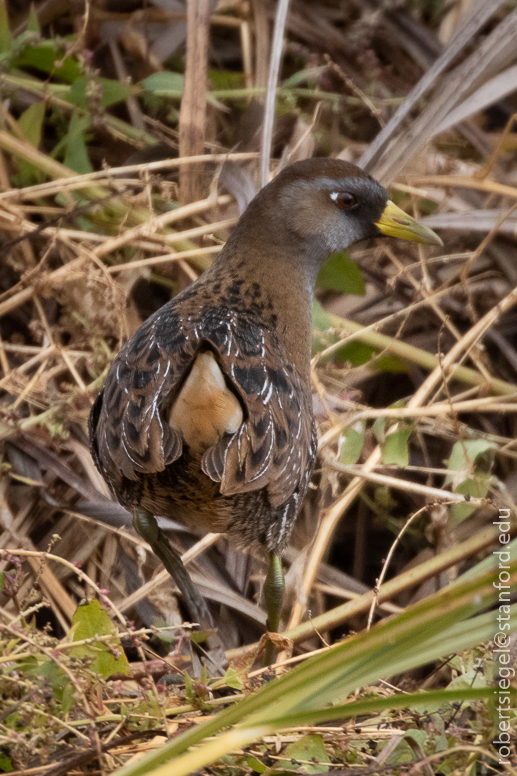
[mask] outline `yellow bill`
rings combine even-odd
[[[382,233],[388,236],[396,237],[417,243],[441,246],[443,246],[443,242],[435,232],[419,223],[397,206],[390,200],[389,200],[380,218],[376,223],[376,225]]]

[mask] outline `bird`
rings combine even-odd
[[[311,480],[317,449],[310,375],[313,300],[318,272],[329,256],[358,242],[385,235],[425,244],[443,245],[439,237],[395,205],[379,182],[355,164],[332,158],[311,158],[288,165],[253,198],[208,270],[146,320],[118,352],[89,416],[92,457],[115,498],[132,513],[134,529],[148,542],[181,591],[191,615],[204,627],[213,623],[205,602],[155,518],[167,516],[196,530],[226,533],[237,547],[263,550],[269,555],[265,589],[268,631],[278,631],[283,593],[282,557]]]

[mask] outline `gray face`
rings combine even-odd
[[[345,249],[356,242],[381,235],[375,224],[380,217],[388,201],[387,191],[376,181],[367,177],[348,177],[341,179],[323,177],[310,180],[298,180],[292,182],[281,191],[282,212],[288,214],[286,226],[306,241],[318,243],[330,253]]]

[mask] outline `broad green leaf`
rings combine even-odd
[[[93,659],[92,668],[106,678],[115,673],[130,674],[128,662],[121,645],[120,640],[109,617],[97,600],[93,600],[89,603],[78,607],[73,616],[72,622],[75,627],[74,634],[74,641],[80,641],[101,636],[112,636],[108,644],[104,641],[97,641],[92,644],[84,645],[79,645],[71,650],[71,654],[79,658],[86,657]]]
[[[88,78],[84,75],[79,75],[73,82],[66,96],[67,100],[75,105],[82,108],[87,109],[87,101],[86,92],[88,84]]]
[[[5,773],[10,772],[14,769],[11,761],[7,755],[0,751],[0,771]]]
[[[372,359],[378,352],[375,348],[358,340],[354,340],[335,351],[334,358],[340,362],[347,363],[354,367],[361,366],[371,361]]]
[[[69,130],[66,139],[66,147],[64,161],[65,165],[79,174],[90,173],[93,169],[89,159],[86,143],[86,131],[89,127],[90,121],[88,117],[84,116],[80,116],[74,112],[71,117],[69,125]]]
[[[39,146],[41,139],[46,107],[44,101],[38,101],[29,106],[19,118],[19,126],[25,139],[36,148]],[[42,182],[45,176],[42,171],[25,159],[17,159],[18,175],[18,183],[22,187]]]
[[[374,489],[374,494],[375,502],[382,510],[386,514],[391,512],[397,504],[397,502],[392,493],[392,489],[386,485],[377,485]],[[399,527],[397,524],[397,534]]]
[[[69,678],[57,664],[54,660],[47,660],[42,663],[37,663],[34,667],[29,669],[28,673],[33,675],[46,677],[57,699],[61,701],[64,689],[69,682]]]
[[[170,651],[171,644],[178,639],[176,628],[160,618],[156,618],[152,621],[154,626],[159,629],[156,633],[158,637]]]
[[[377,358],[376,358],[372,366],[376,371],[383,372],[388,372],[402,374],[407,374],[411,371],[407,361],[393,354],[385,354]]]
[[[490,484],[490,476],[482,472],[477,472],[474,478],[470,478],[465,480],[459,484],[454,489],[456,493],[476,498],[483,498],[487,495]],[[457,524],[468,517],[478,507],[467,502],[466,503],[453,504],[451,507],[451,515],[453,522],[453,527]]]
[[[378,417],[374,422],[372,429],[377,441],[381,444],[385,441],[386,437],[386,419],[383,417]]]
[[[230,667],[226,671],[224,675],[224,681],[227,686],[240,691],[244,690],[244,683],[242,677],[234,668]]]
[[[110,79],[102,78],[94,79],[85,75],[79,75],[74,81],[66,95],[66,99],[73,104],[86,110],[89,108],[89,103],[90,95],[93,96],[100,90],[100,104],[104,108],[123,101],[133,94],[134,88],[130,84]]]
[[[163,71],[152,74],[138,84],[144,90],[160,96],[182,97],[184,89],[184,75],[174,72]]]
[[[18,123],[25,139],[30,143],[37,148],[39,146],[41,139],[42,127],[45,114],[45,104],[42,100],[34,103],[28,107],[20,117]]]
[[[265,765],[254,756],[249,755],[246,759],[247,764],[250,769],[256,773],[261,774],[267,771],[268,767]]]
[[[349,258],[348,254],[344,252],[332,254],[321,268],[318,275],[316,284],[317,288],[332,290],[348,294],[365,295],[365,289],[364,281],[356,263]]]
[[[480,672],[473,667],[453,679],[448,685],[448,689],[465,689],[474,686],[485,687],[488,685],[487,679],[482,672]],[[491,677],[491,684],[493,681],[493,677]]]
[[[447,466],[450,472],[446,476],[444,484],[451,485],[454,492],[476,498],[484,498],[488,493],[490,482],[490,474],[485,469],[492,464],[484,460],[487,453],[494,449],[494,443],[483,440],[464,440],[456,443],[453,447]],[[464,504],[456,504],[451,507],[451,515],[455,525],[465,519],[477,508],[466,503]]]
[[[400,743],[392,754],[387,760],[388,763],[394,765],[413,761],[415,758],[415,754],[413,749],[407,739],[412,739],[423,751],[428,739],[428,735],[427,731],[412,728],[408,730],[405,736],[401,738]]]
[[[102,98],[101,103],[103,108],[125,101],[130,96],[131,96],[134,90],[130,84],[111,79],[101,78],[99,80],[102,90]]]
[[[485,497],[488,491],[490,482],[490,476],[483,472],[476,473],[475,478],[463,480],[455,489],[456,492],[462,495],[467,495],[476,498],[481,498]]]
[[[358,462],[363,447],[365,436],[365,431],[366,425],[364,420],[359,422],[348,428],[344,429],[339,441],[339,461],[344,465],[352,465]]]
[[[334,352],[334,359],[344,364],[350,364],[350,366],[362,366],[372,360],[373,357],[378,351],[371,346],[357,340],[352,341],[344,345]]]
[[[32,45],[27,46],[17,60],[18,67],[25,67],[29,66],[46,73],[61,79],[67,83],[72,83],[80,76],[81,72],[79,64],[71,57],[63,57],[64,52],[63,47],[57,44],[52,40],[43,41],[36,46]]]
[[[464,440],[455,443],[451,452],[451,456],[447,462],[447,466],[451,473],[446,476],[444,484],[452,484],[455,491],[458,485],[472,474],[475,470],[475,465],[479,457],[488,451],[495,448],[495,443],[480,439],[478,440]]]
[[[391,464],[403,467],[409,465],[409,449],[408,442],[412,432],[413,427],[402,428],[390,433],[386,436],[384,445],[382,447],[382,459],[385,464]]]
[[[322,735],[306,735],[286,747],[281,759],[277,760],[277,766],[284,770],[294,770],[309,774],[321,773],[328,772],[330,760],[326,752]]]
[[[313,327],[318,330],[322,332],[327,330],[332,327],[332,316],[326,312],[318,301],[313,302]]]
[[[199,644],[205,642],[210,635],[210,631],[197,630],[190,633],[190,638],[192,642]]]

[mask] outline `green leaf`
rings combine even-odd
[[[338,348],[329,358],[348,363],[354,366],[360,366],[372,361],[371,368],[376,371],[385,371],[401,373],[407,373],[409,369],[408,362],[396,355],[385,353],[379,357],[380,349],[357,339]],[[338,336],[333,328],[335,320],[340,320],[326,312],[316,300],[313,305],[313,334],[312,349],[314,355],[338,341]]]
[[[102,107],[106,108],[107,107],[124,101],[133,94],[134,88],[129,84],[111,79],[101,78],[99,79],[102,89]]]
[[[392,372],[405,374],[409,371],[407,362],[395,355],[386,354],[379,357],[379,349],[357,340],[355,340],[343,346],[336,351],[335,356],[336,360],[349,363],[353,366],[360,366],[367,364],[372,371],[381,372]]]
[[[52,40],[43,41],[38,45],[28,45],[17,60],[18,67],[25,67],[29,66],[61,79],[67,83],[73,83],[81,74],[80,65],[71,57],[65,57],[63,60],[63,47]]]
[[[193,697],[193,683],[192,679],[188,673],[186,672],[184,677],[185,689],[185,694],[187,698],[187,699],[191,700]]]
[[[253,771],[259,774],[261,774],[268,770],[268,767],[265,765],[254,756],[247,756],[246,760],[248,767]]]
[[[65,687],[69,682],[68,676],[63,671],[56,663],[54,660],[49,660],[37,665],[29,670],[28,673],[37,676],[42,676],[47,678],[54,693],[57,699],[61,701],[62,695]]]
[[[5,772],[12,772],[13,768],[11,760],[2,752],[0,752],[0,771]]]
[[[401,467],[406,467],[409,463],[409,452],[408,441],[413,429],[410,427],[400,429],[387,435],[382,450],[382,459],[385,464],[390,464],[397,465]]]
[[[244,683],[241,676],[235,669],[230,667],[226,671],[224,675],[224,679],[226,686],[240,691],[244,690]]]
[[[239,72],[211,70],[208,73],[208,78],[215,90],[219,90],[240,89],[245,88],[245,81],[243,73]]]
[[[41,142],[42,127],[45,114],[45,104],[42,100],[34,103],[28,107],[20,117],[18,123],[25,139],[30,143],[37,148]]]
[[[380,508],[382,513],[390,513],[397,504],[397,502],[392,493],[391,488],[386,485],[377,485],[374,489],[374,500],[376,505]],[[398,533],[399,527],[397,524],[397,531],[393,531]]]
[[[65,165],[79,174],[84,174],[94,171],[89,159],[86,143],[86,131],[89,127],[90,123],[89,117],[81,116],[74,112],[71,117],[69,125],[69,130],[66,139],[66,148],[64,158]]]
[[[102,108],[116,104],[125,100],[134,93],[135,88],[127,83],[105,78],[100,78],[94,79],[85,75],[80,75],[74,81],[66,95],[66,99],[73,104],[86,110],[89,110],[89,102],[92,98],[96,99],[99,94]]]
[[[385,441],[386,437],[386,419],[383,417],[378,417],[374,422],[372,430],[378,442],[381,444]]]
[[[313,355],[321,351],[338,340],[338,336],[332,328],[331,316],[324,310],[316,299],[313,304],[313,328],[312,349]]]
[[[375,371],[396,373],[401,374],[407,374],[411,371],[407,361],[395,355],[389,354],[385,354],[375,359],[374,366]]]
[[[447,467],[451,473],[446,476],[444,484],[452,484],[453,490],[457,490],[458,486],[476,471],[476,463],[479,463],[478,459],[487,452],[495,448],[494,443],[479,439],[480,440],[466,440],[457,442],[453,447],[450,458],[447,462]]]
[[[365,289],[364,281],[356,263],[349,258],[347,253],[341,252],[332,254],[322,267],[319,272],[316,284],[318,288],[332,290],[348,294],[365,295]]]
[[[339,442],[339,461],[344,465],[352,465],[358,462],[364,444],[366,424],[364,420],[358,422],[352,427],[344,429]]]
[[[78,641],[97,637],[110,635],[109,644],[104,641],[95,641],[91,644],[77,646],[71,650],[71,654],[78,658],[88,657],[93,660],[92,669],[106,678],[115,673],[130,674],[129,665],[113,625],[107,614],[96,599],[89,603],[78,607],[73,616],[74,634],[74,641]]]
[[[490,476],[482,472],[478,472],[474,479],[467,479],[454,488],[455,492],[464,495],[475,498],[483,498],[487,495],[490,484]],[[451,513],[452,525],[454,527],[469,516],[478,507],[475,505],[470,505],[467,500],[466,503],[453,504],[451,507]]]
[[[198,630],[190,632],[190,637],[191,641],[197,644],[201,644],[201,643],[205,642],[210,635],[210,631],[206,630]]]
[[[343,363],[348,363],[354,367],[361,366],[368,363],[378,351],[371,346],[357,340],[356,340],[344,345],[335,352],[335,359]]]
[[[323,738],[321,735],[306,735],[286,747],[282,759],[278,759],[278,766],[284,770],[295,770],[310,774],[328,772],[330,760],[325,750]]]
[[[7,6],[5,0],[0,0],[0,54],[6,53],[11,51],[11,38],[9,26],[9,20]]]
[[[446,476],[444,484],[451,485],[454,492],[476,498],[483,498],[487,495],[490,484],[490,475],[486,468],[490,469],[492,462],[490,453],[495,447],[494,443],[483,440],[466,440],[455,443],[447,464],[449,472]],[[465,519],[477,508],[466,503],[464,504],[454,504],[451,508],[451,516],[454,526]]]
[[[332,316],[326,312],[318,301],[313,302],[313,327],[320,331],[325,331],[332,327]]]
[[[70,681],[64,686],[61,698],[61,712],[63,715],[68,713],[72,709],[74,705],[74,695],[75,689],[74,685]]]
[[[428,740],[428,735],[427,731],[410,728],[402,739],[394,752],[386,761],[390,764],[400,764],[405,762],[409,762],[415,759],[415,754],[414,749],[408,741],[409,739],[423,750]]]
[[[424,707],[429,703],[491,697],[492,688],[446,691],[434,691],[417,694],[399,694],[392,697],[332,705],[358,688],[462,650],[492,638],[494,631],[494,612],[481,614],[497,597],[493,584],[498,578],[498,568],[487,573],[456,583],[409,607],[400,614],[376,624],[371,631],[352,636],[331,649],[313,657],[283,676],[268,683],[257,692],[182,734],[136,762],[124,766],[116,772],[118,776],[150,776],[155,769],[176,758],[167,771],[178,776],[186,776],[224,755],[283,728],[317,724],[335,719],[359,716],[418,704]],[[218,739],[218,749],[214,752],[214,740],[202,741],[225,729],[225,733]],[[517,559],[508,563],[514,580],[517,575]],[[517,604],[513,609],[517,619]]]
[[[43,124],[44,120],[46,107],[44,101],[34,103],[28,107],[20,117],[18,123],[24,138],[37,149],[41,141]],[[18,183],[22,187],[42,182],[45,177],[41,170],[36,167],[25,159],[17,159],[18,174]]]
[[[179,639],[176,632],[176,628],[165,621],[159,618],[155,618],[153,621],[153,625],[159,629],[156,634],[166,647],[170,650],[171,644]]]
[[[79,75],[73,82],[66,96],[66,100],[79,107],[87,109],[87,100],[86,95],[88,83],[88,78],[84,75]]]
[[[39,33],[41,32],[37,13],[33,3],[31,5],[28,18],[27,27],[27,31],[34,33]]]
[[[3,572],[0,572],[0,592],[4,589],[5,583],[5,576]]]
[[[178,97],[182,96],[184,89],[184,75],[175,72],[162,71],[153,74],[140,82],[141,88],[148,92],[161,96]]]
[[[292,88],[298,86],[302,83],[308,81],[318,82],[317,80],[325,70],[327,66],[318,66],[309,68],[298,71],[283,82],[283,88]]]

